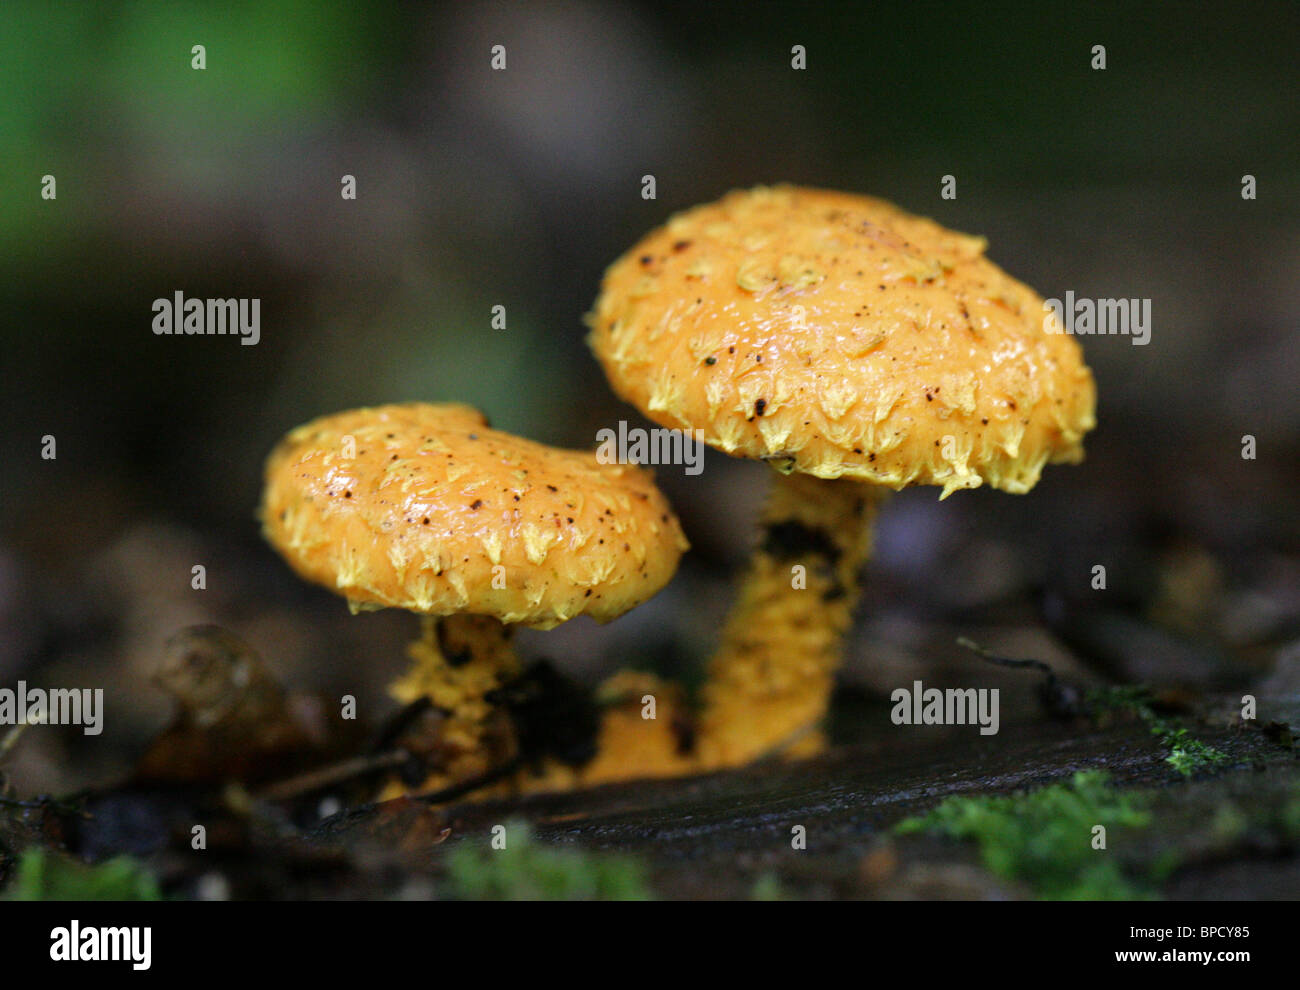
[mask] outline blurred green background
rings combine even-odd
[[[935,645],[978,622],[987,643],[1069,664],[1097,660],[1061,632],[1097,561],[1111,569],[1107,613],[1205,645],[1224,663],[1268,671],[1300,641],[1300,562],[1295,487],[1300,478],[1300,98],[1296,5],[1204,5],[646,4],[9,3],[0,5],[0,330],[3,337],[0,552],[0,680],[107,686],[114,712],[102,744],[51,733],[21,753],[13,775],[27,789],[54,789],[122,769],[168,708],[146,679],[163,637],[188,622],[215,621],[241,632],[295,685],[356,693],[377,709],[415,623],[401,614],[353,618],[328,593],[302,586],[260,540],[254,518],[262,460],[280,434],[310,417],[360,404],[413,399],[469,401],[503,428],[551,443],[591,447],[597,428],[637,415],[614,399],[582,340],[603,267],[673,211],[753,183],[787,181],[867,192],[990,240],[990,257],[1044,294],[1151,298],[1155,324],[1148,347],[1117,336],[1083,341],[1100,386],[1099,425],[1083,467],[1053,469],[1027,499],[978,490],[938,505],[934,489],[904,493],[886,515],[847,684],[870,694],[933,664]],[[606,629],[584,620],[523,642],[589,679],[629,662],[690,678],[707,654],[766,481],[763,467],[711,455],[701,476],[658,470],[696,548],[664,595]],[[151,302],[180,290],[189,296],[261,298],[261,342],[153,335]],[[208,591],[189,589],[192,564],[208,567]],[[43,435],[57,437],[57,461],[39,458]],[[491,47],[506,47],[507,70],[490,71]],[[1241,199],[1242,175],[1257,177],[1258,200]],[[40,198],[42,175],[57,177],[57,200]],[[358,199],[340,198],[342,175],[356,176]],[[1241,459],[1242,435],[1257,437],[1258,459]],[[944,174],[957,177],[957,200],[939,197]],[[508,329],[490,328],[494,305],[507,307]],[[791,68],[791,46],[806,46],[807,69]],[[657,200],[641,199],[644,174],[656,176]],[[190,68],[194,44],[206,46],[206,70]],[[1106,70],[1090,68],[1095,44],[1106,46]]]

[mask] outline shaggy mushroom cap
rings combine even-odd
[[[634,466],[599,464],[594,453],[560,450],[492,429],[483,415],[466,405],[410,403],[354,410],[323,417],[291,431],[269,456],[261,515],[266,538],[300,575],[344,595],[355,610],[394,606],[434,616],[465,612],[546,629],[583,613],[608,622],[654,594],[670,579],[687,544],[675,515],[647,472]]]
[[[984,239],[954,232],[875,198],[837,192],[783,186],[732,192],[719,201],[679,213],[608,268],[590,323],[589,342],[618,394],[664,427],[703,430],[705,442],[735,456],[767,460],[781,471],[862,480],[898,489],[913,484],[942,485],[944,493],[985,484],[1019,494],[1033,488],[1045,463],[1081,461],[1083,434],[1094,426],[1095,385],[1076,341],[1064,333],[1040,296],[986,259]]]

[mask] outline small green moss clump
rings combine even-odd
[[[149,901],[162,900],[156,880],[135,860],[126,856],[120,856],[96,865],[83,864],[69,857],[37,848],[25,850],[19,860],[13,881],[5,894],[5,899],[21,901]]]
[[[1191,736],[1188,730],[1158,716],[1151,708],[1149,690],[1139,686],[1118,686],[1099,689],[1089,693],[1088,699],[1089,709],[1095,712],[1122,711],[1136,714],[1167,751],[1165,760],[1186,778],[1197,773],[1231,761],[1228,754]]]
[[[1174,727],[1160,719],[1151,725],[1152,732],[1160,738],[1161,742],[1169,751],[1166,759],[1182,776],[1189,777],[1196,773],[1230,761],[1229,755],[1220,750],[1190,736],[1186,728]]]
[[[544,846],[535,841],[526,823],[514,822],[505,827],[506,847],[501,849],[484,848],[464,841],[450,851],[448,862],[452,893],[459,898],[469,900],[650,900],[651,896],[646,880],[646,870],[639,860],[623,855],[594,853],[579,849],[563,849]]]
[[[1120,830],[1145,828],[1151,821],[1138,796],[1118,792],[1109,785],[1106,773],[1078,772],[1070,782],[1006,796],[951,797],[924,816],[905,819],[894,828],[901,835],[929,832],[977,842],[984,865],[998,876],[1027,883],[1039,896],[1050,899],[1144,899],[1154,895],[1148,883],[1126,876],[1115,853],[1094,847],[1094,828],[1104,825],[1108,845]]]
[[[784,899],[784,895],[779,877],[775,873],[765,872],[756,878],[750,890],[750,899],[756,901],[779,901]]]

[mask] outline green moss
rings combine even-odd
[[[40,900],[57,901],[81,900],[100,901],[161,900],[161,894],[155,879],[136,861],[123,855],[96,865],[86,865],[66,856],[34,848],[24,852],[19,860],[15,876],[4,897],[9,900],[28,901]]]
[[[1098,689],[1090,692],[1087,699],[1089,710],[1098,715],[1116,711],[1132,713],[1142,720],[1167,751],[1166,761],[1185,778],[1231,761],[1228,754],[1191,736],[1188,730],[1156,715],[1151,707],[1149,690],[1139,686],[1118,686]]]
[[[452,849],[448,857],[449,877],[454,895],[465,900],[649,900],[651,896],[645,877],[647,871],[639,860],[623,855],[593,853],[583,850],[548,847],[537,843],[526,823],[514,822],[505,826],[506,848],[500,849],[464,842]]]
[[[772,872],[762,873],[754,882],[750,892],[750,899],[756,901],[778,901],[784,898],[779,877]]]
[[[1028,884],[1039,896],[1052,899],[1135,899],[1153,896],[1150,879],[1127,876],[1113,851],[1093,848],[1093,827],[1105,826],[1108,848],[1119,838],[1123,830],[1145,828],[1151,821],[1140,796],[1121,793],[1110,787],[1106,773],[1080,771],[1070,782],[1007,796],[950,797],[925,816],[906,819],[894,828],[901,835],[929,832],[977,842],[983,864],[998,876]]]
[[[1085,707],[1094,717],[1103,716],[1109,712],[1126,712],[1140,715],[1144,714],[1151,715],[1149,707],[1151,698],[1150,690],[1144,686],[1118,685],[1093,688],[1087,692],[1085,698]]]
[[[1232,843],[1242,838],[1250,828],[1249,818],[1239,806],[1225,800],[1216,807],[1210,826],[1211,836],[1220,843]]]
[[[1196,773],[1230,761],[1230,757],[1224,752],[1191,737],[1185,728],[1175,728],[1162,721],[1151,726],[1153,734],[1157,735],[1169,752],[1165,759],[1183,776],[1189,777]]]

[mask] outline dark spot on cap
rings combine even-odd
[[[765,398],[758,398],[755,403],[755,415],[759,417],[763,416],[767,404]]]
[[[482,499],[475,499],[470,505],[471,510],[478,510],[483,504]]]

